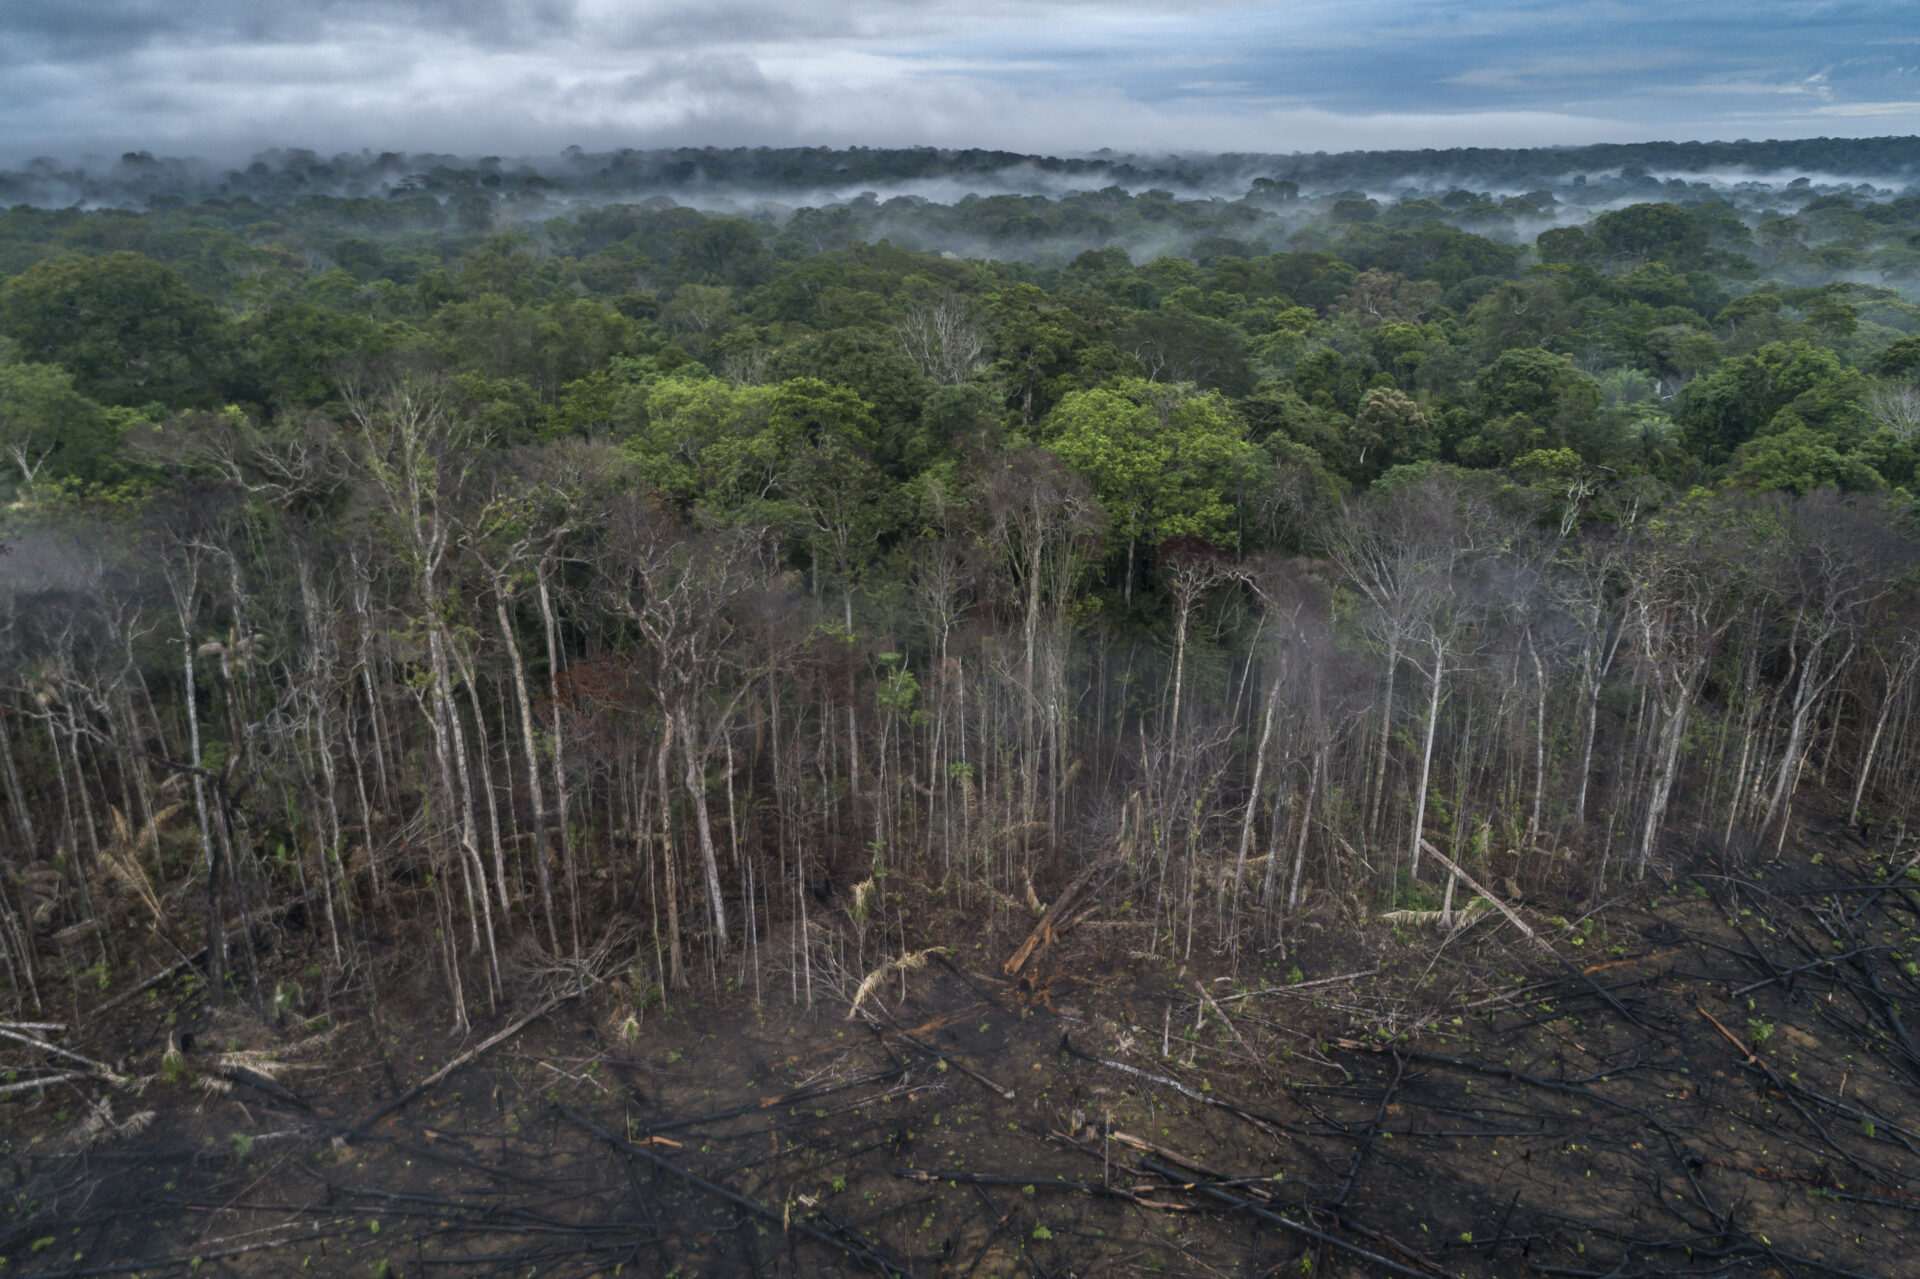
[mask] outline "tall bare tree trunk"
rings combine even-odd
[[[20,841],[18,847],[23,858],[30,859],[36,847],[35,835],[26,793],[16,768],[9,732],[6,723],[7,711],[0,707],[0,767],[7,783],[10,806]]]
[[[1529,851],[1537,845],[1540,831],[1546,767],[1546,737],[1547,683],[1543,665],[1529,629],[1527,636],[1527,645],[1536,676],[1535,757],[1535,771],[1531,813],[1526,841]]]
[[[724,955],[729,949],[730,939],[702,770],[704,755],[698,734],[693,725],[691,711],[676,716],[684,760],[684,784],[692,803],[719,953]]]
[[[1636,879],[1643,878],[1669,801],[1674,781],[1677,775],[1680,750],[1691,700],[1682,694],[1670,711],[1662,704],[1662,731],[1659,739],[1657,769],[1649,796],[1640,845],[1636,855],[1635,870]]]
[[[1433,664],[1430,698],[1420,772],[1410,836],[1411,848],[1411,874],[1417,879],[1419,869],[1421,846],[1431,770],[1431,764],[1445,668],[1446,645],[1435,638],[1432,647]]]
[[[552,756],[556,819],[560,826],[564,874],[568,888],[572,950],[576,960],[580,953],[579,889],[569,816],[569,808],[564,757],[564,741],[559,680],[561,656],[557,628],[547,580],[547,563],[543,558],[536,573],[538,597],[542,614],[549,664],[549,684],[552,726]]]
[[[192,786],[203,856],[208,875],[206,906],[209,992],[216,1004],[223,998],[226,954],[219,903],[221,872],[220,859],[212,836],[206,802],[204,773],[202,767],[194,650],[186,604],[183,599],[180,616],[182,634],[185,696],[189,730],[189,764],[192,769]]]
[[[660,818],[661,828],[660,839],[663,857],[663,875],[668,916],[670,984],[677,988],[685,986],[678,907],[677,874],[673,854],[674,840],[671,816],[672,799],[668,784],[668,758],[673,742],[673,717],[668,714],[663,723],[662,737],[656,756],[657,779],[661,798]]]
[[[1377,834],[1382,814],[1384,789],[1390,751],[1397,672],[1400,658],[1400,638],[1396,631],[1389,639],[1386,666],[1386,680],[1379,732],[1379,744],[1374,767],[1368,784],[1364,830],[1370,834]]]
[[[1232,886],[1236,899],[1241,888],[1261,785],[1264,776],[1268,746],[1271,739],[1275,716],[1282,685],[1283,669],[1277,665],[1267,701],[1261,737],[1256,753],[1254,770],[1237,850]],[[1224,914],[1227,886],[1223,880],[1218,908]]]
[[[1852,642],[1824,674],[1819,673],[1819,660],[1825,644],[1818,642],[1811,646],[1794,697],[1787,741],[1761,830],[1763,839],[1775,830],[1775,821],[1779,822],[1779,838],[1784,840],[1794,786],[1797,782],[1812,718],[1827,689],[1851,659],[1855,646]]]
[[[525,667],[506,606],[506,596],[496,583],[495,598],[495,617],[509,660],[521,733],[521,745],[526,760],[529,795],[534,824],[534,858],[549,946],[556,953],[559,947],[552,891],[543,789]]]

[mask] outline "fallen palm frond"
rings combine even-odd
[[[1053,829],[1050,822],[1038,820],[1011,823],[999,831],[995,837],[1002,847],[1011,847],[1027,843],[1045,837],[1050,837]]]
[[[276,1080],[295,1071],[320,1069],[319,1064],[294,1062],[284,1059],[293,1054],[255,1050],[236,1050],[216,1054],[212,1059],[213,1068],[221,1072],[244,1070],[271,1080]],[[297,1051],[302,1045],[294,1045]]]
[[[95,919],[84,919],[57,931],[53,935],[54,941],[62,946],[69,945],[99,931],[99,921]]]
[[[23,912],[36,927],[44,927],[49,923],[61,897],[63,877],[59,869],[48,862],[36,862],[19,869],[17,877],[21,892]]]
[[[123,1120],[116,1120],[110,1096],[101,1096],[93,1102],[87,1113],[69,1136],[68,1142],[74,1149],[83,1151],[99,1144],[138,1135],[154,1120],[157,1111],[149,1109],[134,1114]]]
[[[941,948],[936,947],[913,953],[907,953],[884,962],[864,979],[858,987],[848,1014],[848,1019],[854,1019],[865,1000],[873,994],[890,973],[897,972],[904,974],[915,971],[924,966],[928,957],[939,952]]]
[[[1442,910],[1404,909],[1385,912],[1378,918],[1393,923],[1422,924],[1438,924],[1460,930],[1492,910],[1492,906],[1483,898],[1474,897],[1458,910],[1450,912]]]

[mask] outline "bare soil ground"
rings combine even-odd
[[[850,990],[808,1012],[734,993],[644,1010],[611,984],[560,1002],[442,1077],[440,1069],[543,1006],[556,987],[529,982],[528,1002],[457,1038],[401,998],[303,994],[279,1018],[208,1006],[189,981],[170,981],[48,1040],[145,1081],[109,1089],[93,1078],[0,1096],[0,1276],[167,1275],[1013,1275],[1920,1275],[1920,877],[1902,875],[1907,853],[1868,849],[1831,824],[1809,831],[1785,860],[1742,872],[1710,866],[1584,916],[1562,903],[1518,903],[1557,959],[1491,911],[1452,934],[1421,924],[1354,923],[1328,909],[1288,952],[1224,961],[1145,955],[1146,930],[1104,911],[1057,940],[1012,980],[1001,969],[1025,928],[954,930],[953,945],[914,971],[888,973],[849,1020]],[[18,1083],[74,1064],[23,1050],[4,1055]],[[289,928],[272,963],[303,973],[299,929]]]

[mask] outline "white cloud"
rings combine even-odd
[[[12,0],[0,13],[0,163],[44,153],[146,149],[228,156],[265,146],[553,153],[566,145],[853,143],[972,145],[1055,152],[1096,149],[1265,150],[1535,144],[1752,134],[1757,119],[1778,133],[1812,132],[1855,117],[1885,131],[1920,125],[1891,59],[1862,71],[1855,63],[1901,35],[1849,40],[1851,19],[1838,10],[1820,48],[1766,41],[1767,28],[1806,10],[1761,0],[1738,12],[1699,0],[1571,0],[1542,9],[1504,0],[1459,7],[1398,0],[1197,0],[1176,6],[1152,0],[813,0],[652,0],[195,0]]]
[[[1467,87],[1512,90],[1537,89],[1625,76],[1643,77],[1650,73],[1697,65],[1699,56],[1683,50],[1643,51],[1546,56],[1473,68],[1445,77],[1446,83]]]
[[[1911,120],[1920,119],[1920,100],[1880,102],[1858,102],[1824,105],[1813,109],[1815,114],[1825,117],[1856,118],[1875,117],[1905,117]]]

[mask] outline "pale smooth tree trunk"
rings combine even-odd
[[[684,784],[693,805],[696,827],[715,927],[719,953],[725,954],[729,947],[729,931],[717,864],[717,858],[701,767],[704,757],[693,726],[691,713],[676,715],[684,760]]]
[[[1761,830],[1763,836],[1774,831],[1774,822],[1779,821],[1778,837],[1783,842],[1790,813],[1792,793],[1799,774],[1813,712],[1836,677],[1844,670],[1856,646],[1850,643],[1846,649],[1824,674],[1819,673],[1819,659],[1825,646],[1824,638],[1811,646],[1795,692],[1787,741]]]
[[[1429,705],[1420,772],[1412,821],[1411,841],[1411,874],[1417,879],[1420,861],[1421,842],[1430,781],[1432,757],[1444,677],[1446,645],[1436,638],[1432,647],[1433,664]]]
[[[552,727],[552,758],[556,819],[560,827],[563,856],[563,869],[568,889],[572,947],[575,958],[580,956],[579,891],[569,818],[569,808],[564,757],[564,742],[560,692],[558,681],[561,668],[558,632],[547,581],[547,564],[542,560],[536,576],[549,662],[549,681]]]
[[[1397,674],[1400,658],[1400,638],[1397,632],[1389,638],[1386,665],[1386,679],[1379,732],[1379,746],[1368,787],[1365,829],[1369,834],[1377,831],[1383,805],[1383,793],[1389,758]]]
[[[1236,900],[1243,881],[1246,861],[1271,737],[1282,684],[1282,671],[1277,668],[1267,700],[1261,737],[1256,753],[1254,774],[1250,785],[1236,857],[1232,887]],[[1227,887],[1223,881],[1218,908],[1223,914]]]
[[[1850,825],[1858,822],[1859,813],[1885,727],[1896,704],[1903,700],[1906,686],[1913,676],[1916,664],[1920,664],[1920,647],[1909,647],[1897,668],[1892,672],[1871,734],[1858,769],[1850,806],[1848,821]]]
[[[661,741],[656,756],[657,779],[660,795],[661,840],[669,938],[670,984],[677,988],[685,986],[678,906],[677,871],[673,854],[674,840],[671,815],[672,799],[668,783],[668,758],[673,742],[673,721],[670,714],[664,721]]]
[[[534,858],[549,946],[557,952],[559,947],[552,891],[543,789],[524,662],[509,618],[505,593],[495,588],[495,617],[509,660],[521,733],[521,745],[526,760],[529,795],[534,825]]]
[[[1635,866],[1636,879],[1643,879],[1659,830],[1664,818],[1678,769],[1679,756],[1691,699],[1683,695],[1676,698],[1675,704],[1670,711],[1661,703],[1663,723],[1655,775],[1649,799]]]
[[[1301,822],[1292,870],[1287,903],[1288,914],[1297,909],[1314,803],[1317,793],[1324,755],[1322,751],[1316,751],[1314,755],[1309,787],[1302,809]]]
[[[1536,848],[1539,838],[1546,771],[1546,741],[1547,683],[1544,668],[1529,629],[1527,636],[1527,645],[1536,676],[1535,757],[1535,773],[1531,812],[1526,842],[1529,850]]]

